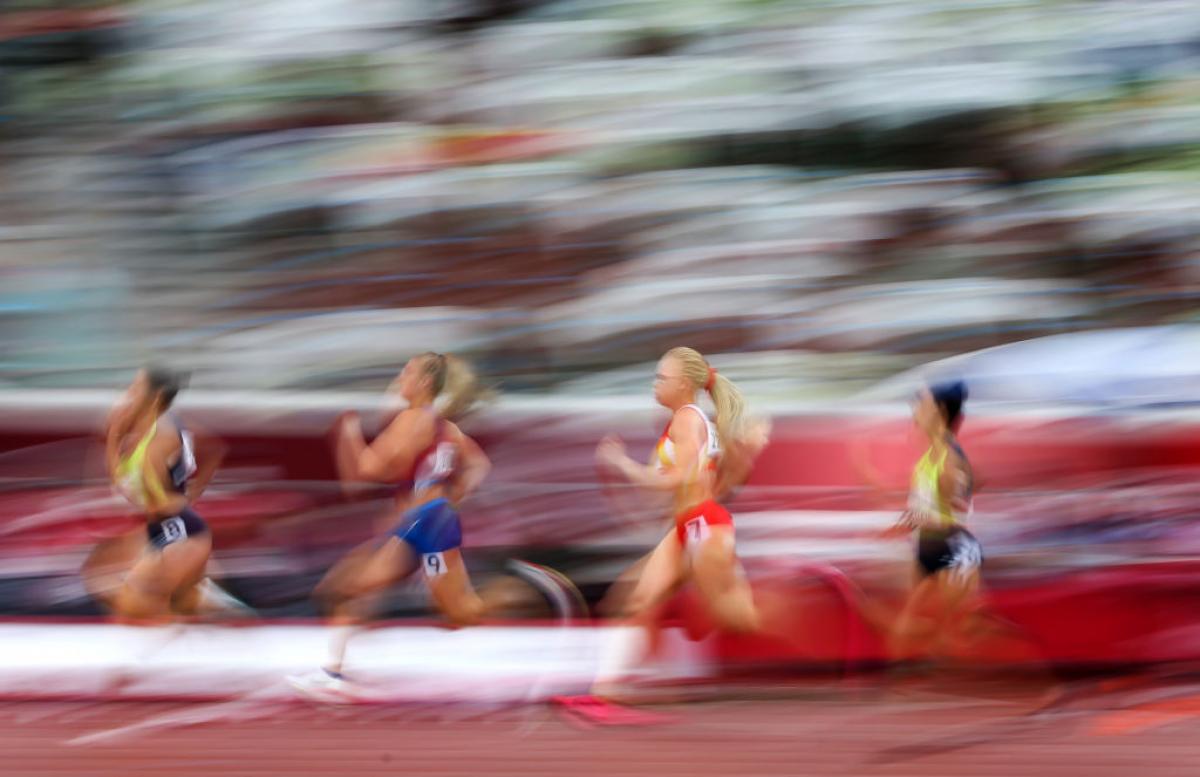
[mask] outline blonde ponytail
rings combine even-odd
[[[714,371],[710,383],[709,392],[716,409],[715,423],[721,440],[733,442],[741,440],[745,432],[746,404],[740,389],[728,378]]]
[[[680,362],[683,375],[697,391],[704,390],[709,393],[716,410],[715,422],[720,440],[725,445],[736,443],[745,433],[746,404],[742,393],[731,380],[717,372],[697,350],[686,347],[678,347],[670,350],[666,355]]]
[[[430,352],[425,355],[425,371],[431,378],[435,397],[444,397],[439,414],[448,419],[455,420],[466,414],[476,404],[491,397],[491,392],[481,384],[469,363],[456,356]]]

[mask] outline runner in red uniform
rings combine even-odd
[[[611,698],[632,664],[657,640],[659,607],[685,582],[694,583],[716,625],[731,632],[751,632],[759,630],[759,614],[735,552],[733,517],[718,500],[747,477],[750,463],[766,443],[766,425],[747,423],[744,399],[735,384],[712,368],[700,353],[688,347],[672,348],[658,363],[654,385],[655,400],[673,413],[648,466],[630,459],[619,439],[606,437],[596,452],[601,465],[616,471],[631,484],[671,494],[674,520],[671,530],[641,563],[632,591],[621,610],[638,631],[623,630],[609,650],[591,695],[559,699],[571,712],[602,722],[633,722],[629,713],[603,701]],[[715,423],[696,402],[698,393],[708,393],[716,409]]]

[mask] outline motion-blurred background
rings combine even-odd
[[[756,395],[835,396],[934,357],[1048,334],[1190,321],[1200,268],[1194,247],[1200,131],[1200,13],[1188,2],[790,2],[339,0],[296,2],[18,2],[0,16],[2,91],[3,381],[16,387],[117,387],[146,357],[176,354],[196,371],[194,388],[376,388],[394,373],[403,346],[445,347],[462,352],[511,392],[553,389],[580,393],[646,386],[643,366],[678,341],[724,355]]]
[[[1196,607],[1195,432],[1197,290],[1200,286],[1200,9],[1194,2],[647,0],[390,0],[61,2],[16,0],[0,11],[0,242],[0,609],[12,613],[95,612],[74,575],[92,540],[126,523],[102,478],[93,438],[115,391],[152,358],[193,371],[181,406],[234,444],[203,510],[217,528],[217,559],[231,587],[266,614],[313,614],[306,593],[337,552],[364,537],[386,497],[347,505],[334,485],[324,431],[345,406],[370,408],[408,355],[431,348],[465,355],[504,397],[471,421],[497,468],[464,520],[478,569],[516,551],[562,566],[592,598],[657,535],[652,506],[598,483],[590,452],[602,433],[621,431],[639,456],[660,428],[648,394],[654,359],[677,343],[699,348],[777,422],[772,446],[736,505],[742,554],[799,579],[819,560],[861,576],[905,577],[908,549],[861,535],[893,520],[892,506],[868,501],[845,450],[863,439],[900,489],[917,454],[902,402],[926,375],[966,376],[973,393],[964,438],[982,479],[975,523],[989,557],[986,579],[1010,616],[1074,659],[1139,660],[1200,651],[1200,639],[1178,637]],[[1132,605],[1099,632],[1067,618],[1147,587],[1164,603],[1151,614]],[[397,593],[395,613],[422,608],[417,589]]]

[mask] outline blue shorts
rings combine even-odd
[[[392,534],[409,545],[420,555],[440,553],[460,548],[462,541],[462,531],[458,513],[445,498],[437,498],[407,512],[402,523]]]

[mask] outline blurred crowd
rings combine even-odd
[[[718,355],[756,395],[791,399],[840,395],[939,357],[1054,333],[1190,321],[1199,284],[1200,8],[1189,2],[714,0],[387,0],[139,0],[18,0],[0,14],[0,384],[15,387],[116,387],[146,358],[170,358],[193,370],[198,388],[381,388],[407,354],[429,348],[461,351],[508,391],[620,392],[644,389],[647,367],[665,347],[683,342]]]

